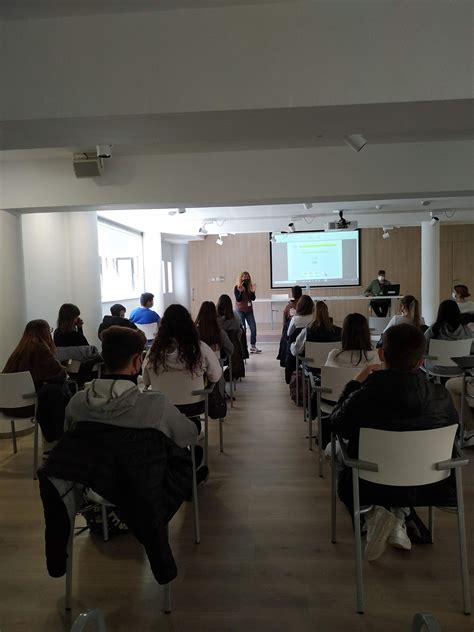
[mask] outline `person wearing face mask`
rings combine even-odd
[[[241,320],[242,325],[245,330],[246,322],[249,326],[251,334],[251,344],[250,353],[256,354],[262,351],[256,347],[257,331],[252,303],[256,298],[256,284],[253,283],[249,272],[245,271],[240,274],[234,287],[234,293],[236,301],[236,310]]]
[[[180,447],[194,445],[197,440],[197,426],[183,414],[160,392],[141,392],[137,384],[138,375],[142,366],[142,359],[147,337],[141,331],[119,326],[113,326],[103,331],[102,352],[106,368],[103,377],[94,380],[86,385],[84,389],[72,397],[66,409],[65,430],[73,430],[79,422],[90,422],[135,429],[151,428],[159,430]]]
[[[385,276],[385,270],[379,270],[377,278],[372,281],[367,288],[364,293],[365,296],[379,296],[383,294],[383,285],[390,285],[390,281],[387,280]],[[391,303],[390,299],[378,299],[370,301],[370,306],[377,317],[386,317]]]

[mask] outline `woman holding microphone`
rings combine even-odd
[[[261,350],[256,347],[257,332],[252,303],[256,298],[256,284],[252,283],[251,277],[249,272],[245,271],[239,275],[234,289],[234,293],[236,301],[236,310],[241,320],[243,327],[246,328],[246,321],[249,326],[251,334],[250,344],[251,343],[250,353],[261,353]]]

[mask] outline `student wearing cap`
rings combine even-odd
[[[125,318],[126,309],[123,305],[119,304],[115,304],[110,308],[111,316],[105,315],[101,324],[99,325],[98,334],[99,339],[102,339],[102,334],[104,330],[111,326],[122,326],[137,329],[136,325],[129,320],[130,319]]]

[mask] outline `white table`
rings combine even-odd
[[[367,297],[363,295],[347,296],[336,296],[310,295],[314,301],[320,300],[325,301],[343,301],[360,300],[367,301],[384,299],[388,300],[401,299],[403,295],[391,296],[383,296],[383,295]],[[271,313],[271,318],[272,330],[273,328],[273,305],[276,304],[287,303],[289,299],[287,295],[282,294],[281,297],[277,299],[275,295],[269,298],[257,298],[253,303],[266,303],[270,305]]]

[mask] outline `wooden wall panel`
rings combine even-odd
[[[453,224],[451,225],[442,225],[440,231],[440,297],[442,300],[450,297],[453,285],[457,283],[464,284],[468,286],[472,294],[474,294],[474,225]]]
[[[189,243],[189,261],[193,316],[196,315],[202,300],[216,301],[221,293],[227,293],[232,296],[236,278],[240,271],[248,269],[257,285],[257,296],[263,298],[283,292],[270,289],[270,251],[268,233],[254,233],[224,237],[225,245],[220,248],[215,242],[215,238],[211,236],[204,240]],[[401,283],[401,293],[411,293],[420,297],[420,227],[405,227],[392,231],[390,239],[382,240],[382,229],[362,229],[361,234],[361,277],[362,285],[357,287],[324,289],[324,294],[341,296],[359,295],[376,275],[379,268],[385,268],[389,279],[393,282]],[[329,309],[338,323],[352,310],[367,313],[368,305],[359,301],[332,302]],[[260,322],[270,322],[270,306],[255,304],[256,319]],[[224,281],[211,281],[222,276]]]

